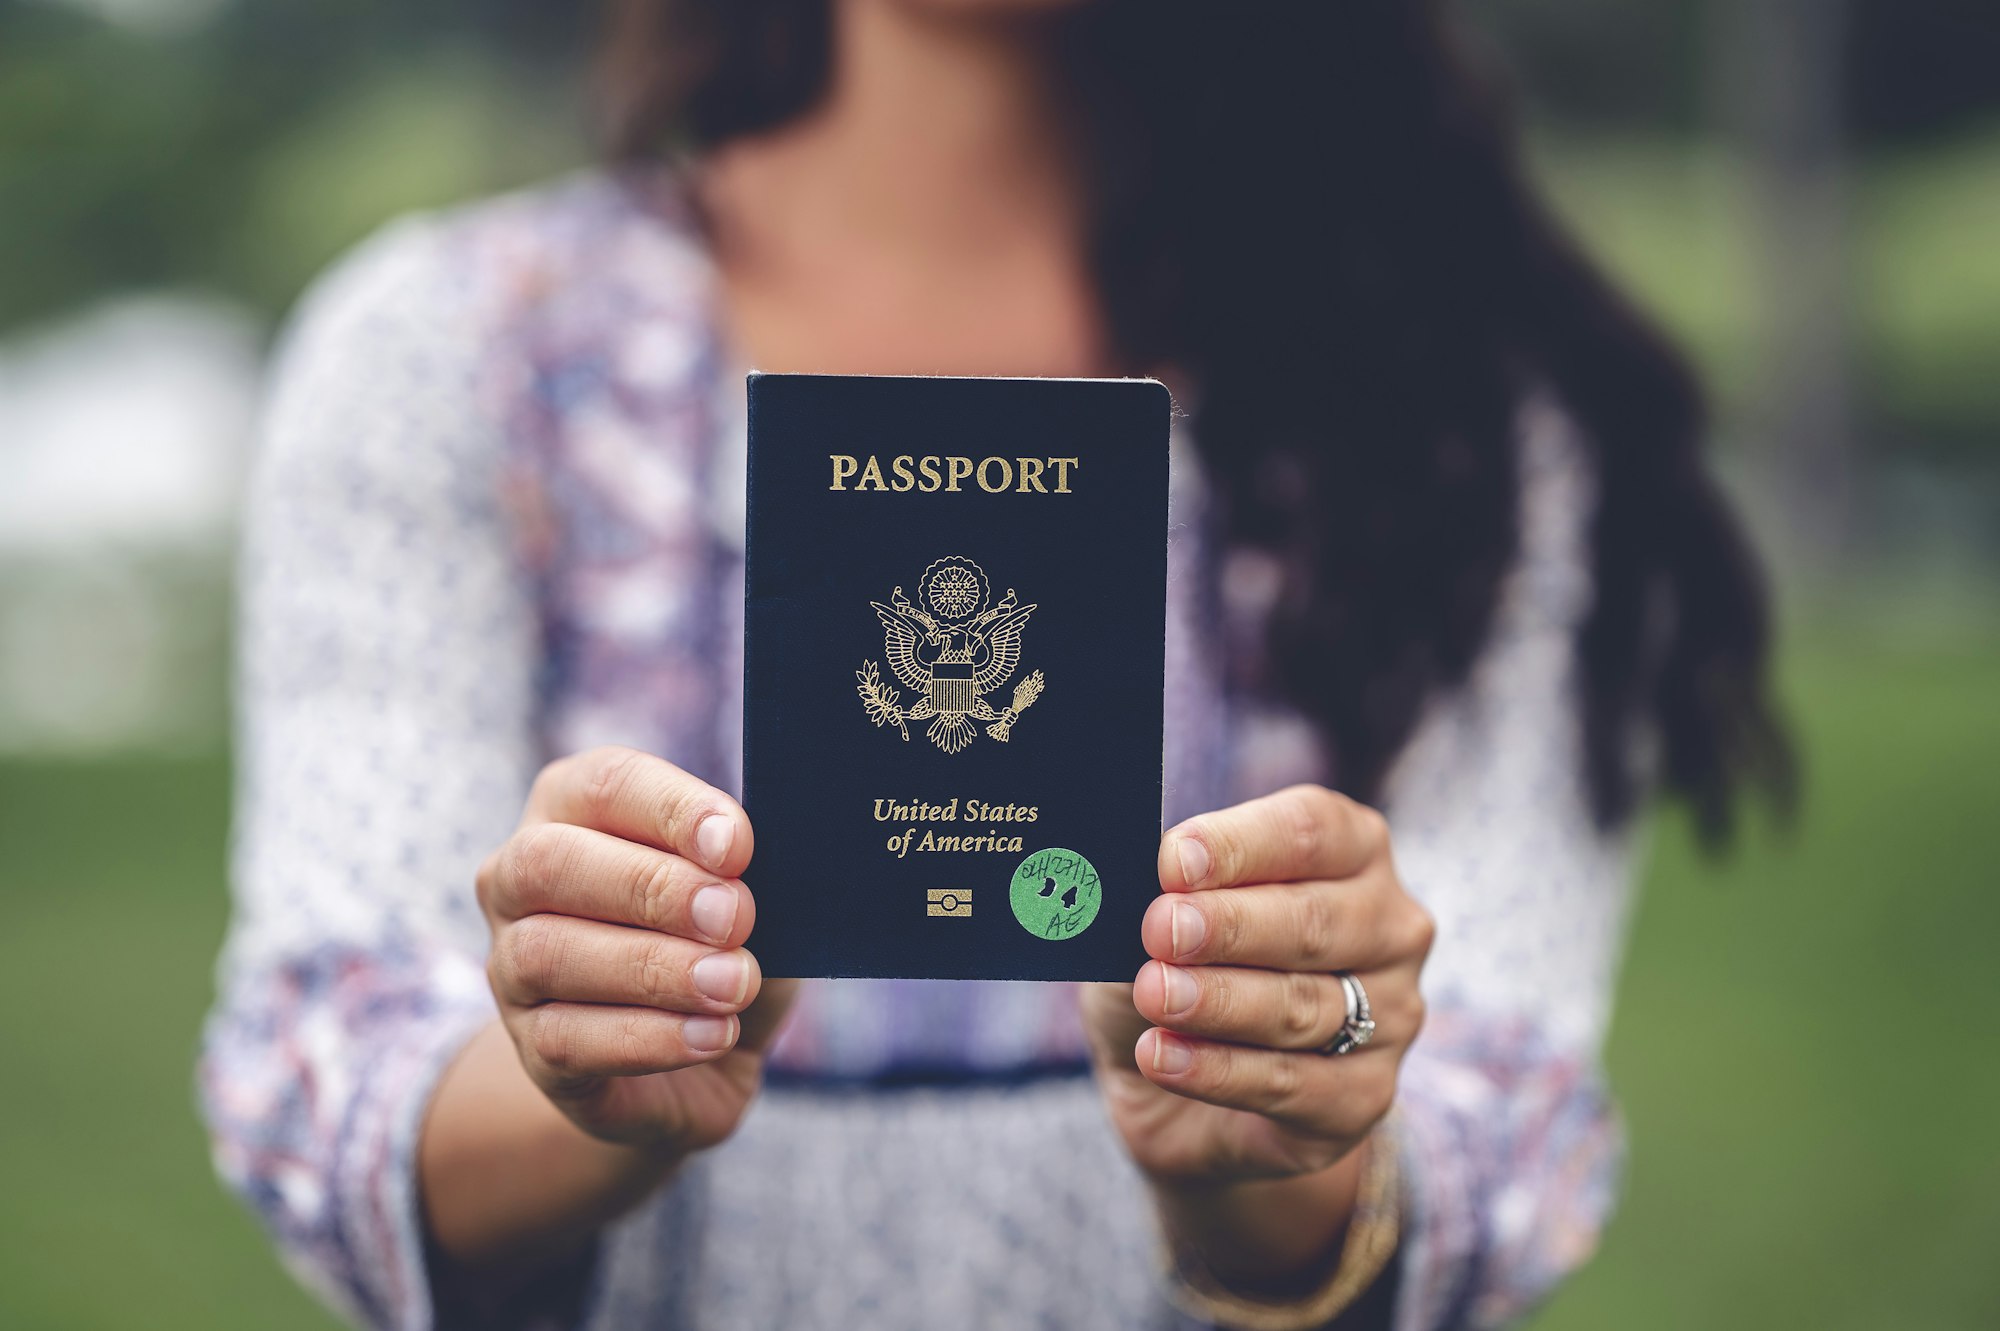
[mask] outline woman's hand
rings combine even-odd
[[[1158,863],[1162,891],[1141,924],[1149,960],[1132,985],[1090,985],[1083,1002],[1110,1114],[1133,1156],[1155,1185],[1172,1228],[1262,1227],[1270,1231],[1195,1234],[1218,1269],[1239,1268],[1252,1278],[1283,1280],[1324,1255],[1354,1201],[1354,1172],[1339,1169],[1391,1108],[1400,1064],[1424,1018],[1417,978],[1432,942],[1432,919],[1403,889],[1392,861],[1386,824],[1378,813],[1323,788],[1300,786],[1184,822],[1164,835]],[[1369,1045],[1337,1058],[1323,1052],[1346,1020],[1341,971],[1353,971],[1366,989],[1378,1028]]]
[[[796,984],[763,985],[756,960],[743,946],[755,921],[752,895],[738,877],[752,858],[752,828],[736,801],[659,758],[624,749],[598,749],[552,763],[535,780],[518,830],[481,866],[477,894],[492,931],[488,976],[521,1065],[540,1092],[577,1126],[602,1141],[675,1157],[723,1140],[737,1125],[759,1083],[762,1049],[783,1018]]]

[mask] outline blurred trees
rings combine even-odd
[[[165,285],[211,286],[273,312],[313,270],[390,212],[527,180],[582,156],[584,112],[575,84],[586,24],[571,7],[455,0],[413,7],[379,0],[90,0],[0,0],[0,253],[8,256],[0,283],[0,330],[123,288]]]
[[[1740,464],[1759,474],[1769,515],[1788,528],[1793,555],[1822,572],[1853,556],[1905,555],[1923,545],[1948,564],[1972,550],[2000,556],[2000,245],[2000,65],[2000,6],[1981,0],[1488,0],[1463,7],[1513,64],[1549,184],[1611,265],[1692,349],[1720,403],[1722,432]]]
[[[1725,407],[1726,433],[1747,441],[1852,438],[1859,453],[1999,470],[2000,245],[2000,7],[1989,0],[1456,0],[1512,66],[1550,185],[1610,263],[1692,348]],[[590,156],[583,78],[596,9],[512,0],[444,0],[418,7],[381,0],[0,0],[0,334],[115,292],[169,286],[217,291],[272,319],[318,267],[389,214],[534,180]],[[1773,155],[1811,156],[1810,189]],[[1774,323],[1773,296],[1798,306]]]
[[[1544,117],[1628,133],[1713,133],[1718,78],[1736,76],[1723,69],[1718,49],[1736,36],[1741,0],[1460,0],[1468,17],[1491,33],[1515,67],[1533,108]],[[2000,75],[1992,55],[2000,45],[2000,10],[1988,0],[1807,0],[1805,15],[1839,29],[1841,123],[1861,146],[1873,148],[1951,132],[2000,114]],[[1751,52],[1751,65],[1786,59],[1782,48]]]

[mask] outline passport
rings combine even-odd
[[[1140,917],[1158,892],[1170,396],[1158,381],[751,374],[749,378],[743,801],[754,827],[755,851],[745,879],[758,901],[752,948],[766,975],[1128,981],[1144,961]]]

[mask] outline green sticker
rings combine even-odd
[[[1080,933],[1094,921],[1101,904],[1100,878],[1090,861],[1073,850],[1050,848],[1035,851],[1016,868],[1010,885],[1010,903],[1019,922],[1031,933],[1047,939],[1067,939]]]

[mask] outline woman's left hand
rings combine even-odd
[[[1424,1018],[1417,980],[1434,936],[1430,916],[1404,889],[1394,868],[1385,820],[1373,810],[1321,787],[1299,786],[1186,821],[1164,835],[1157,865],[1163,893],[1148,909],[1141,928],[1149,960],[1132,985],[1089,985],[1083,1004],[1111,1117],[1140,1167],[1157,1182],[1203,1185],[1290,1177],[1328,1169],[1360,1144],[1393,1103],[1399,1066]],[[1322,1052],[1342,1029],[1347,1010],[1338,972],[1352,972],[1365,988],[1377,1026],[1371,1042],[1340,1057]]]

